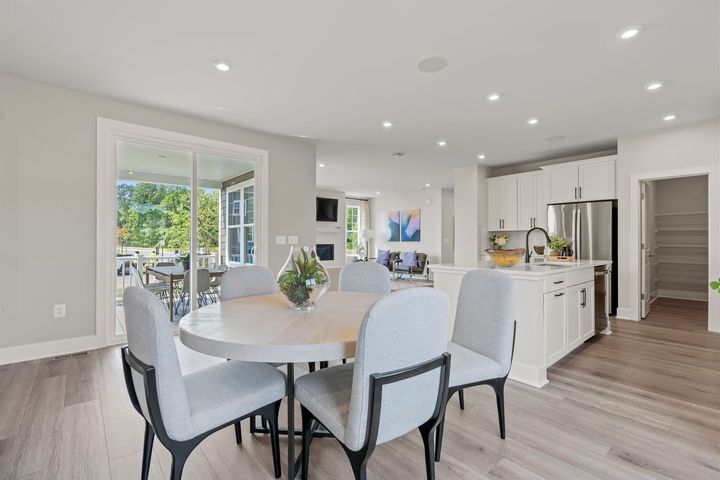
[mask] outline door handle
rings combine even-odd
[[[579,190],[579,199],[582,199],[582,188],[580,185]]]
[[[581,288],[582,298],[581,306],[584,308],[586,307],[587,299],[586,293],[586,289],[584,287],[582,290]]]
[[[564,295],[565,294],[563,291],[562,293],[558,293],[554,294],[555,297],[559,297]]]
[[[565,282],[562,280],[558,280],[560,281],[555,281],[552,283],[557,284],[561,284]]]
[[[578,189],[576,186],[574,189],[574,198],[577,199],[578,199]]]

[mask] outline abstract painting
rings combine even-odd
[[[410,209],[412,210],[403,211],[401,215],[401,241],[419,242],[421,239],[421,209]]]
[[[395,242],[400,241],[400,213],[401,212],[397,211],[387,213],[386,224],[386,235],[387,241]]]

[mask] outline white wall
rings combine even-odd
[[[475,263],[482,255],[488,244],[487,211],[487,167],[478,165],[471,165],[454,169],[454,198],[455,220],[455,263]]]
[[[454,191],[450,189],[442,189],[441,194],[442,236],[441,255],[440,262],[445,264],[454,262],[455,233],[454,228],[455,213],[454,206]]]
[[[647,176],[651,177],[653,173],[674,172],[695,167],[699,169],[712,169],[715,173],[711,177],[709,190],[710,222],[710,278],[720,277],[720,259],[718,252],[720,241],[718,234],[718,208],[720,204],[720,189],[717,184],[720,165],[720,124],[717,118],[713,120],[618,138],[618,160],[616,166],[616,188],[618,196],[619,272],[619,317],[637,319],[639,304],[639,253],[632,239],[638,233],[631,231],[631,224],[637,224],[639,216],[638,211],[631,211],[633,203],[637,205],[638,199],[631,199],[631,179],[634,183]],[[710,295],[710,320],[716,322],[714,330],[720,330],[720,295]]]
[[[659,180],[650,182],[654,186],[656,214],[703,213],[707,213],[708,209],[708,177],[704,176],[699,176]]]
[[[267,134],[25,80],[0,74],[0,263],[2,270],[0,277],[0,348],[88,336],[95,334],[96,163],[96,120],[98,116],[269,150],[269,265],[275,272],[281,268],[287,256],[286,246],[275,246],[272,241],[276,235],[298,235],[301,244],[313,244],[315,240],[315,148],[313,144],[297,139]],[[67,318],[52,319],[52,304],[67,304]]]
[[[432,264],[439,264],[442,256],[443,234],[443,222],[442,189],[433,189],[415,192],[393,195],[382,195],[370,200],[372,227],[375,231],[375,249],[388,249],[392,251],[414,251],[428,254],[428,261]],[[386,223],[385,219],[388,212],[408,210],[417,208],[421,209],[421,242],[389,242],[383,235]]]
[[[316,196],[318,197],[338,199],[338,222],[315,222],[314,224],[317,228],[316,243],[330,244],[334,244],[334,259],[331,261],[323,261],[323,265],[328,266],[342,266],[346,264],[345,249],[345,233],[346,211],[346,200],[344,192],[325,190],[316,190]]]

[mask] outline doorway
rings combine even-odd
[[[658,305],[661,312],[674,308],[679,311],[707,311],[709,296],[708,282],[710,277],[709,246],[709,175],[695,175],[682,177],[640,181],[640,201],[641,211],[640,228],[641,290],[640,295],[641,319],[653,319],[654,305]],[[678,320],[686,318],[679,315]]]
[[[176,321],[187,311],[218,299],[210,284],[231,264],[230,253],[238,251],[239,255],[232,259],[233,266],[250,263],[267,264],[267,151],[105,119],[98,119],[98,180],[97,329],[98,341],[105,345],[126,341],[122,312],[122,292],[130,285],[142,286],[155,293],[166,306],[169,321]]]

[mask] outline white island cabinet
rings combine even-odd
[[[610,261],[583,261],[566,264],[521,264],[508,268],[498,268],[491,262],[481,262],[471,265],[450,264],[433,266],[434,287],[445,292],[450,299],[450,336],[452,332],[458,295],[463,276],[469,271],[477,269],[495,269],[512,277],[515,296],[516,333],[514,354],[509,378],[539,388],[547,383],[547,368],[565,356],[595,334],[594,309],[594,266],[609,265]]]

